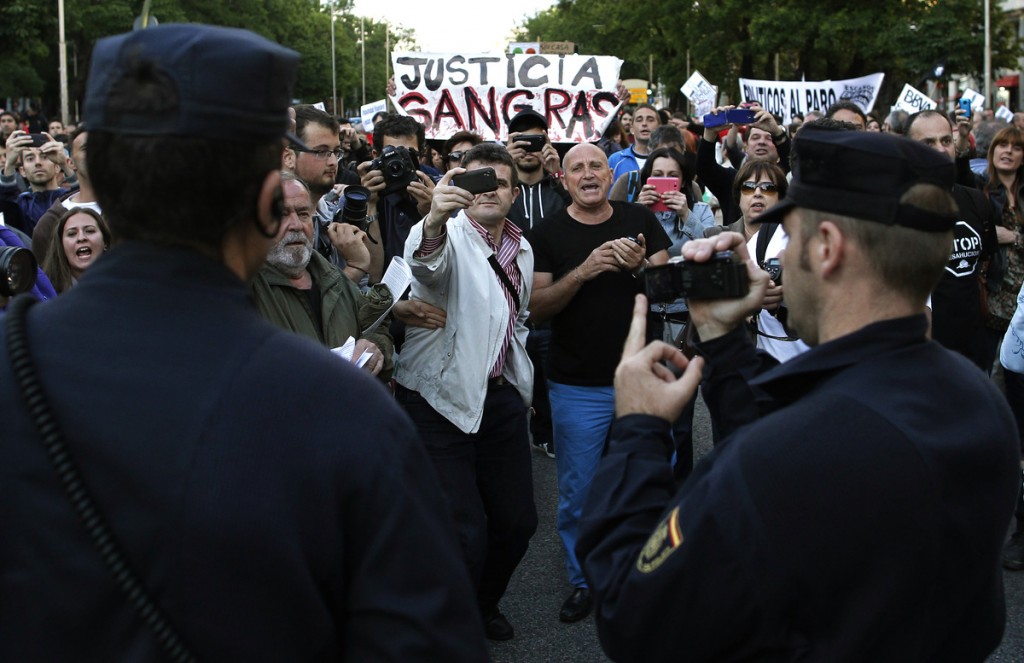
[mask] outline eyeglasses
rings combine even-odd
[[[769,182],[762,182],[746,181],[741,184],[741,193],[747,195],[753,195],[758,188],[765,194],[778,193],[778,187],[776,184]]]
[[[321,149],[322,150],[304,149],[297,146],[292,147],[297,151],[313,154],[317,160],[326,160],[330,155],[334,156],[336,160],[340,160],[344,154],[344,152],[340,147],[333,150]]]
[[[456,151],[448,154],[447,161],[457,162],[461,162],[462,159],[465,153],[464,151]]]

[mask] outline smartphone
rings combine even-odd
[[[30,134],[32,141],[31,146],[36,148],[40,147],[50,140],[43,134],[34,133]]]
[[[705,128],[712,128],[724,125],[728,122],[727,113],[709,114],[704,115],[703,119]]]
[[[755,122],[756,115],[755,111],[744,108],[740,108],[736,109],[731,109],[726,112],[726,121],[734,124],[745,125],[751,124]]]
[[[521,134],[516,137],[515,141],[524,141],[530,144],[523,148],[525,152],[539,152],[543,150],[543,148],[547,141],[547,137],[542,134]]]
[[[680,186],[679,179],[675,177],[649,177],[646,183],[653,186],[659,195],[672,191],[678,191]],[[666,212],[670,210],[663,200],[659,200],[648,208],[654,212]]]
[[[968,119],[972,118],[972,106],[970,100],[961,98],[959,101],[959,106],[965,113],[964,117]]]
[[[474,194],[486,193],[494,191],[498,189],[498,184],[495,172],[493,168],[487,167],[469,171],[465,173],[453,176],[450,182],[454,186],[461,188]]]

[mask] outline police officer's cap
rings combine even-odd
[[[932,183],[949,192],[955,181],[955,165],[947,156],[910,139],[889,134],[858,131],[838,131],[809,125],[802,129],[794,140],[793,177],[786,198],[760,216],[757,221],[763,223],[780,223],[791,208],[800,207],[931,232],[950,231],[955,221],[955,216],[932,213],[913,206],[900,204],[901,197],[913,184]]]
[[[84,119],[90,130],[141,136],[174,136],[208,138],[258,143],[287,137],[295,143],[294,137],[287,134],[289,123],[288,111],[298,70],[299,54],[246,30],[193,24],[174,24],[159,26],[101,39],[94,47],[84,106]],[[170,112],[131,111],[117,112],[107,107],[111,93],[128,72],[146,61],[173,82],[178,98],[177,107]]]

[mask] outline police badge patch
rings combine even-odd
[[[683,537],[678,523],[679,507],[677,506],[671,511],[666,519],[659,524],[644,546],[637,560],[636,569],[643,573],[651,573],[659,568],[664,562],[683,542]]]

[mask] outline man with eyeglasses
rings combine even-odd
[[[306,148],[292,146],[285,150],[283,161],[285,168],[293,173],[307,185],[314,204],[334,188],[342,153],[339,124],[332,116],[310,105],[295,106],[296,135],[304,142]],[[313,248],[334,265],[342,269],[350,279],[357,282],[373,268],[374,249],[379,245],[379,234],[374,236],[375,229],[369,227],[364,235],[351,224],[331,224],[332,219],[318,218],[314,222]]]

